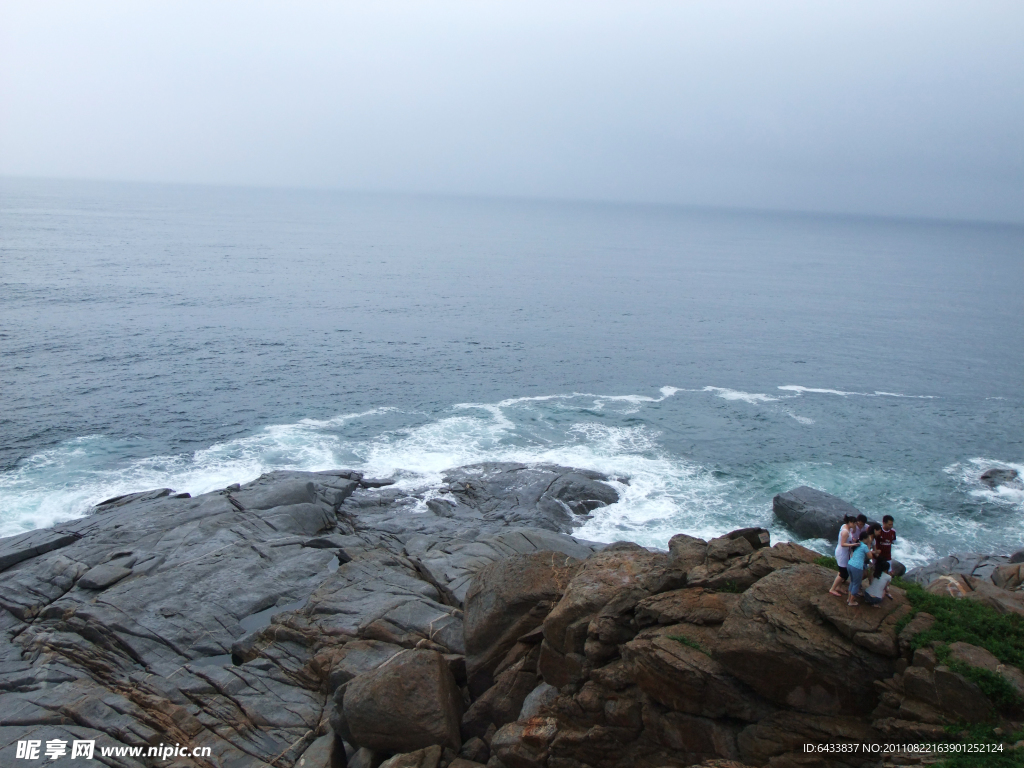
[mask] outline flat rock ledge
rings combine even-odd
[[[96,749],[177,744],[210,750],[205,757],[103,756],[110,766],[365,768],[745,768],[848,768],[884,765],[879,754],[806,755],[805,743],[934,741],[945,737],[945,724],[990,715],[993,706],[975,685],[908,642],[929,625],[926,613],[905,622],[911,609],[900,589],[882,609],[851,609],[826,593],[834,573],[814,562],[820,554],[793,543],[772,544],[767,529],[743,529],[711,541],[677,534],[666,553],[628,543],[594,544],[570,536],[581,522],[619,499],[610,478],[589,470],[492,462],[451,470],[442,488],[420,493],[351,471],[281,472],[194,498],[165,489],[109,499],[81,520],[0,540],[0,765],[13,764],[17,741],[96,740]],[[920,580],[943,587],[959,578],[974,592],[994,589],[989,602],[1014,611],[1024,567],[962,559],[936,564]],[[1024,693],[1024,681],[981,649],[957,643],[956,659],[1000,674]],[[78,765],[67,757],[38,763]]]

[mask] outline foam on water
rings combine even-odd
[[[157,456],[125,462],[115,458],[125,452],[125,446],[99,435],[78,438],[28,458],[10,472],[0,474],[0,536],[6,536],[80,517],[98,502],[110,497],[153,488],[168,487],[195,495],[218,489],[235,482],[251,480],[264,472],[276,469],[320,470],[337,467],[338,441],[336,436],[319,432],[304,425],[269,426],[252,436],[213,445],[189,455]]]
[[[780,398],[761,393],[750,393],[726,388],[711,386],[705,386],[702,391],[715,393],[719,397],[726,400],[737,401],[741,401],[753,404],[778,401]]]
[[[887,397],[921,399],[937,399],[937,396],[931,395],[910,395],[880,391],[869,393],[845,391],[835,389],[806,387],[798,385],[783,385],[776,388],[780,390],[794,392],[798,394],[831,394],[845,397],[849,396],[872,397]]]
[[[609,412],[609,418],[632,414],[674,396],[681,389],[663,386],[659,396],[576,393],[506,399],[497,403],[462,403],[420,425],[382,431],[366,439],[351,436],[347,427],[365,424],[379,415],[401,413],[396,408],[383,408],[321,420],[305,419],[293,424],[269,426],[250,436],[216,444],[190,454],[116,462],[125,447],[99,436],[78,439],[25,460],[13,471],[0,475],[0,535],[8,535],[78,517],[105,498],[149,488],[168,487],[195,495],[252,479],[267,471],[286,469],[315,471],[343,466],[357,469],[369,476],[396,478],[400,487],[426,493],[441,485],[444,472],[453,467],[487,461],[558,464],[591,468],[629,481],[615,483],[623,500],[588,523],[581,534],[600,541],[628,538],[663,547],[669,537],[683,528],[699,535],[712,535],[765,515],[738,508],[727,499],[730,484],[694,463],[667,454],[659,444],[657,431],[644,424],[629,426],[598,422],[593,414]]]
[[[944,468],[945,472],[954,478],[961,487],[971,496],[978,499],[1021,514],[1021,524],[1024,524],[1024,463],[1013,462],[977,457],[964,462],[952,464]],[[980,477],[983,472],[992,468],[1016,470],[1019,478],[1014,482],[990,487],[981,482]]]
[[[79,517],[104,498],[163,486],[197,495],[277,469],[315,471],[346,466],[373,477],[394,477],[401,488],[420,493],[424,500],[438,495],[446,469],[487,461],[550,463],[593,469],[612,477],[621,501],[594,514],[577,533],[584,538],[601,541],[630,540],[662,548],[678,532],[709,538],[739,527],[762,525],[774,528],[776,541],[786,535],[772,520],[771,498],[777,491],[803,484],[823,489],[847,499],[871,515],[895,514],[901,534],[898,558],[911,567],[945,554],[936,544],[937,533],[955,524],[958,542],[982,541],[990,531],[984,514],[939,522],[913,489],[916,481],[894,470],[837,468],[827,461],[763,466],[752,476],[728,475],[666,449],[660,432],[636,412],[658,408],[680,393],[711,393],[726,400],[779,412],[810,428],[815,422],[782,406],[781,397],[715,387],[692,389],[663,387],[659,396],[574,393],[511,398],[494,403],[459,403],[432,417],[388,407],[267,427],[250,436],[218,443],[190,454],[119,461],[129,447],[98,435],[79,438],[24,460],[12,471],[0,475],[0,535],[9,535]],[[1004,486],[991,490],[976,480],[985,467],[1002,466],[1024,472],[1024,465],[978,458],[945,468],[966,497],[997,504],[1019,514],[1024,511],[1024,489]],[[825,552],[833,548],[826,542],[806,542]],[[380,419],[408,426],[385,429]],[[426,511],[424,502],[413,510]]]

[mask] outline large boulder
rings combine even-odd
[[[1018,696],[1024,699],[1024,673],[1015,666],[1004,664],[993,654],[987,650],[964,642],[955,642],[948,645],[949,660],[963,663],[969,666],[984,669],[999,675],[1013,688]]]
[[[713,625],[723,623],[731,609],[742,599],[739,594],[709,590],[701,588],[684,588],[652,596],[640,601],[635,610],[635,617],[638,625],[690,623],[700,625]]]
[[[444,750],[436,745],[412,752],[396,755],[381,763],[380,768],[437,768]]]
[[[776,495],[773,499],[773,510],[776,517],[801,538],[836,540],[845,515],[857,516],[861,513],[857,508],[845,501],[828,493],[805,486],[800,486],[787,492]]]
[[[894,658],[900,654],[896,628],[900,622],[912,609],[902,589],[892,588],[890,592],[893,599],[884,600],[880,606],[867,610],[863,606],[851,607],[843,600],[826,593],[812,596],[810,602],[821,617],[840,632],[845,637],[869,651]]]
[[[607,483],[608,477],[598,472],[547,465],[528,465],[506,462],[492,462],[466,466],[449,472],[444,478],[448,492],[455,503],[453,508],[443,513],[459,515],[462,507],[476,511],[486,519],[499,518],[510,524],[525,524],[568,533],[579,523],[579,517],[618,501],[618,492]]]
[[[995,569],[991,575],[991,579],[994,585],[1002,589],[1011,590],[1019,588],[1024,582],[1024,562],[1012,562]]]
[[[790,766],[846,766],[875,765],[878,761],[878,754],[865,749],[864,745],[875,744],[882,740],[882,734],[855,718],[781,711],[767,717],[755,724],[746,727],[738,736],[738,747],[744,761],[755,765]],[[839,755],[842,763],[802,762],[780,759],[782,755],[803,753],[805,744],[820,745],[839,743],[855,744],[859,747],[856,753],[851,750]]]
[[[915,658],[915,665],[908,668],[899,679],[902,687],[902,694],[897,701],[889,702],[898,706],[897,715],[900,720],[922,722],[935,725],[947,725],[959,722],[985,722],[993,713],[994,707],[977,685],[944,665],[939,665],[929,669],[931,661],[925,662],[928,666],[916,666],[922,660]],[[883,706],[887,702],[883,696]]]
[[[762,548],[744,555],[723,560],[714,560],[710,555],[711,548],[709,543],[709,556],[704,564],[690,570],[687,577],[687,584],[694,587],[703,587],[715,590],[728,590],[735,593],[744,591],[760,579],[781,568],[800,563],[812,563],[820,557],[819,553],[797,544],[789,542],[780,542],[771,547]]]
[[[464,621],[467,672],[471,689],[479,695],[493,684],[492,673],[519,638],[540,626],[553,605],[559,600],[579,566],[579,560],[559,552],[548,551],[515,556],[492,563],[477,572],[466,595]]]
[[[491,726],[500,727],[519,718],[527,696],[538,687],[537,664],[540,652],[539,645],[525,646],[510,653],[507,666],[499,666],[495,671],[495,683],[473,702],[462,719],[462,737],[483,737]]]
[[[623,658],[635,682],[643,692],[659,703],[675,711],[715,718],[727,717],[752,722],[760,719],[774,709],[751,690],[731,676],[724,668],[705,653],[671,637],[657,637],[652,639],[636,639],[625,645],[622,650]]]
[[[676,534],[669,540],[669,555],[672,566],[685,573],[695,567],[704,563],[707,556],[708,542],[702,539],[684,534]]]
[[[519,555],[540,552],[557,552],[582,560],[606,545],[578,540],[565,534],[534,528],[510,527],[492,535],[482,536],[470,530],[468,534],[449,541],[435,533],[404,536],[404,548],[406,555],[416,560],[421,571],[435,582],[445,585],[454,599],[463,605],[475,574],[489,564]]]
[[[893,660],[867,650],[824,623],[814,605],[814,599],[827,592],[834,578],[834,572],[819,565],[801,564],[780,569],[763,578],[748,590],[722,626],[712,656],[730,673],[770,701],[789,708],[816,714],[856,714],[870,712],[876,698],[873,681],[893,675]]]
[[[504,765],[510,768],[543,768],[546,764],[552,742],[558,732],[557,722],[554,718],[542,717],[533,717],[526,721],[510,723],[504,726],[495,733],[490,744],[491,753],[501,761],[498,765]]]
[[[426,650],[409,650],[400,654],[387,663],[350,681],[344,691],[342,713],[349,733],[357,746],[389,752],[411,752],[434,745],[447,746],[457,749],[461,743],[459,729],[462,705],[461,693],[444,657],[437,652]]]
[[[328,692],[332,693],[337,689],[359,675],[375,669],[404,650],[401,646],[374,640],[355,640],[345,644],[330,657],[330,671],[328,675]]]
[[[580,677],[588,663],[584,656],[589,638],[599,646],[612,646],[629,638],[618,635],[624,619],[631,616],[636,603],[652,594],[680,587],[685,583],[685,574],[673,567],[666,553],[652,552],[634,544],[624,542],[612,545],[587,559],[571,580],[561,599],[544,621],[540,669],[545,682],[559,687]]]

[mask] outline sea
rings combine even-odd
[[[1024,227],[1017,225],[625,204],[0,178],[0,537],[85,516],[95,502],[160,486],[196,495],[280,469],[352,468],[432,495],[448,468],[484,461],[553,462],[617,475],[621,501],[599,511],[576,532],[581,538],[663,547],[676,532],[709,538],[742,526],[767,525],[776,540],[796,539],[772,518],[773,495],[804,484],[838,495],[871,516],[894,515],[899,538],[893,556],[911,566],[957,551],[1008,553],[1024,546],[1024,486],[986,487],[978,478],[989,467],[1024,470]],[[827,541],[806,544],[830,552]]]

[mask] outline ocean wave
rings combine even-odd
[[[783,385],[776,388],[782,391],[796,392],[798,395],[803,394],[831,394],[845,397],[849,396],[872,397],[888,397],[918,399],[937,399],[937,396],[929,395],[911,395],[881,391],[877,391],[870,393],[837,390],[837,389],[806,387],[798,385]]]
[[[769,407],[805,426],[815,422],[775,402],[788,398],[716,387],[689,390],[664,386],[658,395],[571,393],[510,398],[493,403],[461,403],[431,415],[385,407],[266,427],[246,437],[224,441],[188,454],[127,459],[134,447],[96,435],[78,438],[24,460],[12,471],[0,474],[0,537],[82,516],[98,501],[114,496],[163,486],[197,495],[276,470],[323,470],[347,466],[373,477],[395,477],[399,487],[419,493],[424,500],[439,492],[444,473],[453,467],[490,461],[561,464],[597,470],[613,478],[621,501],[593,515],[578,532],[580,536],[599,541],[632,540],[647,546],[665,547],[671,535],[682,532],[708,539],[746,525],[772,527],[777,541],[787,536],[772,518],[770,497],[780,490],[804,484],[822,488],[858,504],[866,501],[871,514],[895,513],[901,521],[905,561],[912,565],[935,553],[935,517],[907,492],[900,495],[891,489],[909,489],[915,481],[877,470],[864,474],[826,464],[806,465],[778,474],[770,465],[751,469],[751,475],[728,475],[664,448],[662,432],[651,422],[628,414],[655,407],[682,392],[708,392],[724,399]],[[977,459],[956,466],[971,494],[1024,510],[1024,491],[986,488],[976,481],[985,465],[1024,469],[1023,465]],[[960,538],[979,541],[990,532],[977,520],[945,520],[938,527],[956,527]]]
[[[541,414],[540,424],[548,427],[548,434],[519,426],[508,414],[537,416],[536,407],[554,401],[581,413],[613,407],[617,414],[626,414],[673,396],[679,389],[663,386],[658,396],[576,393],[506,399],[497,403],[462,403],[418,426],[380,433],[371,438],[356,438],[347,433],[361,431],[369,418],[402,412],[391,406],[343,414],[327,419],[303,419],[291,424],[267,426],[252,435],[215,444],[190,454],[127,459],[134,446],[98,435],[79,437],[24,459],[14,470],[0,474],[0,536],[10,535],[79,517],[105,498],[161,486],[197,495],[237,482],[247,482],[270,470],[321,470],[347,466],[371,476],[395,476],[403,486],[420,489],[439,483],[443,472],[452,467],[484,461],[506,461],[567,463],[622,472],[613,456],[654,450],[655,438],[642,427],[600,428],[581,419],[553,427],[548,414]]]
[[[1021,480],[1024,476],[1024,463],[1006,461],[979,457],[962,462],[958,462],[945,467],[943,471],[954,478],[962,490],[975,499],[1002,507],[1007,507],[1024,514],[1024,484]],[[981,482],[981,473],[993,468],[1015,470],[1018,474],[1018,481],[990,487]]]
[[[298,422],[298,426],[303,426],[315,428],[330,428],[344,425],[346,422],[370,416],[399,411],[394,407],[382,407],[360,412],[335,416],[329,419],[322,420],[308,419],[303,419]]]
[[[722,399],[733,401],[741,401],[753,404],[772,402],[779,400],[780,398],[761,393],[752,393],[726,388],[711,386],[705,386],[701,391],[708,392],[712,392]]]

